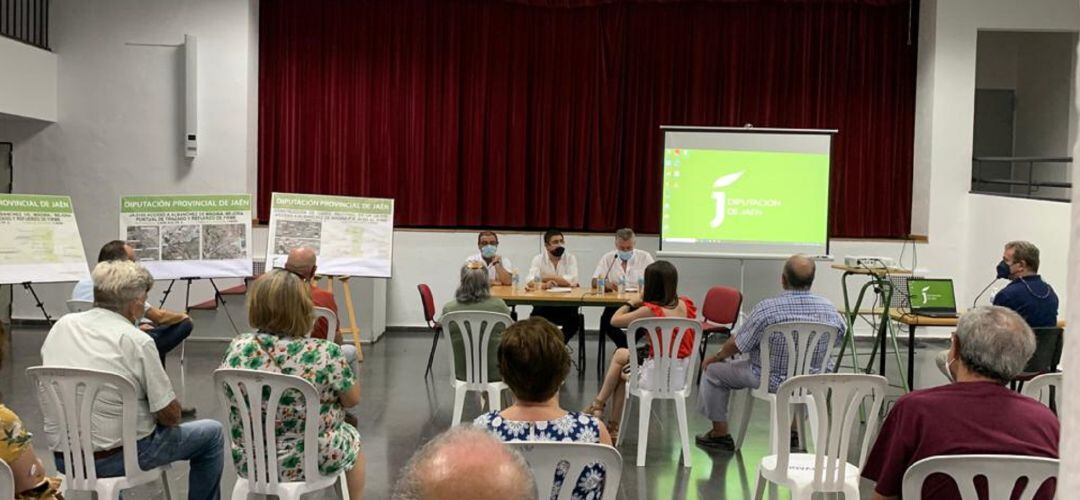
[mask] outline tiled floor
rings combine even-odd
[[[422,443],[449,427],[452,404],[447,355],[440,345],[433,378],[422,377],[431,340],[427,335],[394,332],[384,336],[380,342],[365,349],[366,360],[362,367],[362,401],[357,412],[367,460],[366,499],[386,499],[399,469]],[[625,459],[620,499],[739,499],[752,497],[756,467],[767,445],[767,407],[761,403],[755,407],[753,423],[743,452],[735,454],[710,454],[692,445],[693,468],[681,467],[679,439],[674,407],[670,402],[654,403],[645,468],[634,467],[637,437],[631,433],[621,449]],[[13,335],[13,351],[0,372],[0,400],[19,414],[35,435],[34,443],[41,457],[47,456],[39,408],[26,382],[24,369],[40,362],[39,349],[46,331],[42,328],[17,328]],[[217,366],[226,345],[219,342],[188,342],[187,351],[186,387],[182,386],[177,352],[170,355],[168,369],[183,403],[197,407],[199,418],[222,419],[223,415],[210,388],[210,374]],[[573,372],[560,395],[565,408],[579,409],[596,394],[598,386],[592,357],[583,377]],[[186,465],[177,465],[169,474],[174,498],[186,498]],[[707,421],[695,412],[696,392],[690,402],[690,430],[693,434],[707,429]],[[222,491],[227,499],[236,480],[231,464],[226,464]],[[151,488],[132,491],[126,498],[152,498],[159,492]],[[475,399],[469,399],[464,410],[467,419],[480,413]],[[627,422],[627,429],[636,429],[636,415]],[[863,493],[868,497],[871,485],[863,484]],[[778,493],[777,498],[788,498],[786,491]],[[590,355],[595,344],[590,337]]]

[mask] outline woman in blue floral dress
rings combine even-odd
[[[231,343],[221,364],[221,368],[241,368],[298,376],[312,383],[320,395],[320,406],[318,442],[320,473],[328,476],[345,472],[351,499],[361,498],[364,481],[364,457],[360,449],[361,440],[357,429],[345,421],[345,409],[357,405],[360,397],[359,384],[339,346],[328,340],[308,337],[314,318],[309,286],[297,276],[288,271],[276,268],[256,280],[248,296],[249,322],[259,331],[236,337]],[[292,391],[287,391],[281,397],[277,420],[279,478],[284,481],[304,481],[306,473],[303,469],[305,414],[304,400]],[[239,474],[246,477],[247,466],[242,443],[243,427],[234,408],[230,413],[231,447],[233,460]]]
[[[559,330],[547,320],[537,317],[516,323],[503,332],[498,352],[499,368],[503,381],[509,386],[515,397],[515,403],[503,411],[493,411],[480,416],[474,421],[474,425],[488,430],[503,441],[546,441],[612,444],[611,438],[604,424],[591,415],[562,409],[559,405],[559,389],[570,369],[570,358]],[[599,499],[603,495],[605,471],[601,464],[591,464],[574,480],[572,499]],[[568,463],[557,469],[551,498],[556,498],[566,479]]]

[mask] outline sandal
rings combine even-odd
[[[619,421],[608,421],[607,424],[607,428],[613,444],[617,442],[619,431]]]
[[[583,409],[582,412],[590,415],[596,418],[602,418],[603,416],[606,403],[595,398],[593,403]]]

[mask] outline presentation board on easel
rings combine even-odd
[[[312,248],[317,254],[318,273],[322,275],[385,278],[390,278],[392,266],[394,199],[278,193],[272,193],[270,223],[266,254],[268,267],[281,267],[291,249],[302,247]]]
[[[0,241],[0,284],[22,284],[78,281],[89,277],[87,263],[70,196],[11,194],[0,194],[0,231],[4,236]]]
[[[251,239],[252,231],[251,198],[250,194],[223,194],[219,195],[151,195],[125,196],[120,199],[119,237],[135,249],[136,256],[156,279],[205,278],[243,278],[252,276],[252,260]]]
[[[828,233],[831,151],[834,130],[739,128],[663,126],[663,139],[660,255],[755,259],[781,258],[797,253],[819,256],[828,253]]]

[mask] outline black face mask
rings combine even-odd
[[[1010,272],[1010,265],[1003,260],[998,263],[996,268],[997,278],[1001,279],[1005,279],[1009,278]]]
[[[550,252],[556,257],[560,257],[563,256],[565,252],[565,248],[561,246],[559,246],[554,249]]]

